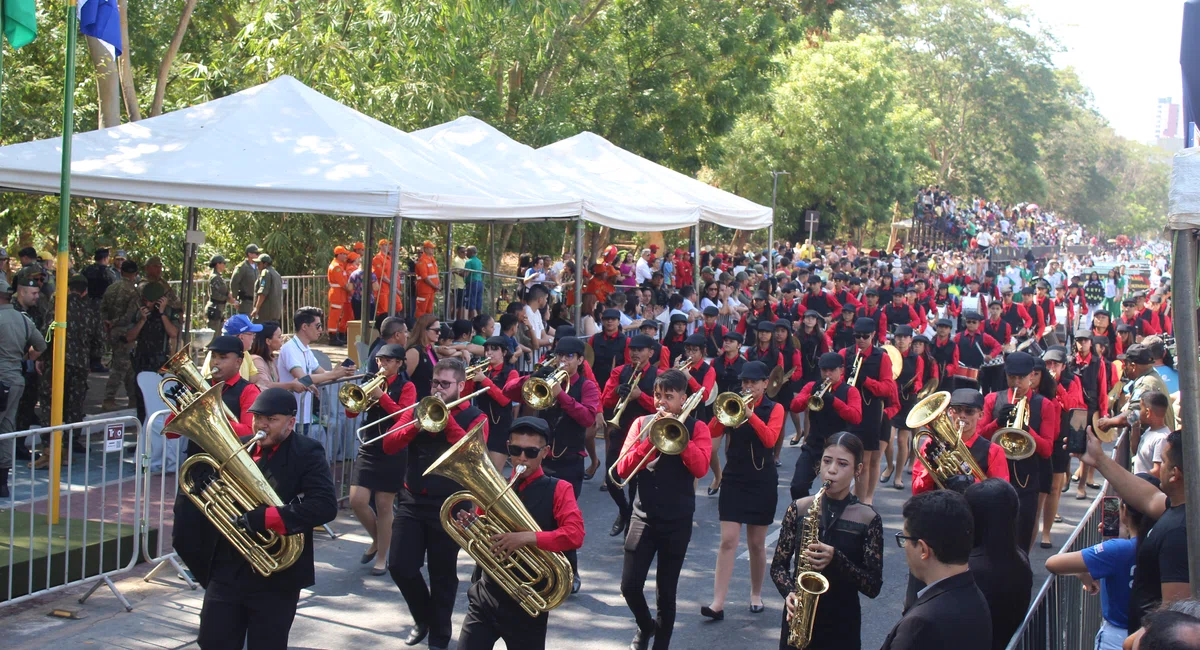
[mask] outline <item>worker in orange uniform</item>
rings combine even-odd
[[[439,270],[434,256],[435,248],[431,241],[427,240],[423,242],[423,251],[416,264],[416,299],[414,313],[414,318],[418,318],[422,315],[433,311],[436,295],[440,287]]]
[[[345,312],[345,305],[348,301],[348,280],[349,274],[346,268],[349,252],[345,247],[339,245],[334,248],[334,258],[330,263],[327,269],[329,312],[326,325],[330,345],[340,345],[345,344],[346,325],[349,318]]]
[[[378,242],[379,251],[373,258],[371,264],[371,270],[379,281],[380,288],[376,297],[376,314],[387,313],[391,294],[391,246],[389,241],[381,238]],[[398,304],[397,312],[401,310]]]

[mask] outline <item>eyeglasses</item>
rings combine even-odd
[[[440,326],[431,326],[427,328],[427,332],[428,331],[440,332]]]
[[[537,456],[544,447],[525,447],[510,444],[507,448],[510,456],[517,457],[533,458]]]
[[[957,414],[965,416],[972,416],[978,413],[980,411],[973,407],[950,407],[951,411]]]
[[[856,333],[854,336],[855,339],[860,340],[870,339],[872,335],[872,334],[868,333],[866,334],[862,334]]]
[[[908,541],[916,542],[920,539],[918,537],[905,535],[901,532],[896,532],[895,536],[898,547],[902,548],[906,547]]]
[[[458,383],[457,381],[449,380],[439,380],[435,379],[431,381],[431,387],[436,388],[443,389],[448,388]]]

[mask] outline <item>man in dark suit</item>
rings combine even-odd
[[[987,650],[991,644],[991,615],[986,601],[967,567],[974,536],[973,516],[965,497],[949,489],[915,495],[903,507],[904,526],[902,532],[896,534],[897,543],[903,548],[913,577],[928,585],[919,591],[915,601],[888,635],[880,650],[896,650],[940,648],[955,648],[961,650]]]
[[[270,388],[260,394],[248,409],[253,415],[254,430],[262,436],[250,449],[251,456],[267,482],[284,505],[269,507],[262,505],[239,516],[234,523],[251,534],[273,531],[280,535],[303,534],[304,546],[300,557],[290,566],[263,577],[223,536],[218,540],[211,564],[211,572],[202,607],[198,644],[203,650],[233,650],[245,647],[250,650],[285,649],[301,590],[315,583],[312,530],[336,518],[337,505],[332,478],[322,445],[314,439],[293,434],[296,420],[296,401],[292,393],[280,388]]]

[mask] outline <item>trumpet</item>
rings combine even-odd
[[[338,391],[338,399],[347,411],[356,416],[374,406],[380,400],[369,395],[377,389],[382,388],[388,380],[382,373],[378,373],[361,385],[356,385],[348,383],[342,385]]]
[[[819,387],[809,398],[807,402],[807,409],[811,412],[815,412],[823,410],[824,406],[824,396],[828,391],[832,383],[830,379],[825,379]]]
[[[556,366],[548,376],[539,376],[539,371],[544,372],[549,369],[549,360],[555,360],[555,356],[550,356],[546,364],[541,364],[535,372],[522,386],[522,398],[525,404],[536,410],[543,410],[553,407],[556,401],[553,392],[553,388],[557,383],[564,392],[569,388],[569,376],[566,370]]]
[[[419,425],[422,430],[432,433],[437,433],[442,431],[448,423],[449,411],[460,404],[486,392],[488,388],[482,388],[474,392],[447,403],[436,395],[430,395],[411,405],[361,427],[356,431],[359,433],[415,408],[414,419],[403,426]],[[388,431],[378,436],[360,443],[364,446],[380,440],[392,432]]]
[[[673,368],[684,372],[689,372],[693,368],[695,364],[691,358],[681,355],[681,357]]]
[[[719,394],[713,406],[713,410],[719,422],[727,428],[735,428],[745,423],[748,419],[755,398],[751,392],[736,393],[731,391]]]
[[[624,395],[618,402],[612,418],[605,423],[610,427],[616,428],[620,426],[620,419],[629,402],[629,395]],[[626,385],[633,387],[637,385],[644,373],[639,369],[634,372]]]
[[[616,473],[617,466],[633,447],[644,439],[648,439],[659,453],[665,455],[680,455],[689,443],[690,434],[686,426],[686,421],[692,411],[703,402],[703,391],[699,391],[689,396],[678,416],[657,412],[644,421],[641,435],[638,440],[619,456],[617,460],[609,469],[610,480],[620,488],[624,488],[632,478],[646,466],[650,460],[650,454],[646,455],[643,459],[623,481],[619,479]]]
[[[486,358],[469,366],[466,370],[466,381],[472,381],[477,380],[479,376],[487,372],[490,367],[490,361]]]

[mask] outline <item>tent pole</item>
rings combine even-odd
[[[1176,338],[1180,397],[1179,402],[1184,454],[1183,462],[1187,501],[1200,505],[1200,397],[1200,390],[1197,336],[1197,241],[1193,229],[1175,230],[1172,275],[1175,328],[1180,335]],[[1200,597],[1200,544],[1191,544],[1188,551],[1190,583],[1193,597]],[[1188,508],[1186,526],[1191,530],[1200,530],[1200,507]]]
[[[583,246],[584,222],[580,216],[576,221],[575,244],[575,250],[576,270],[574,276],[574,295],[575,303],[574,318],[575,328],[577,336],[582,336],[582,301],[583,265]]]
[[[768,228],[768,242],[767,259],[768,257],[767,265],[768,277],[774,277],[774,224],[772,223]]]
[[[446,280],[442,288],[444,296],[444,308],[445,320],[451,320],[457,315],[452,310],[452,303],[451,299],[453,280],[453,269],[454,251],[452,247],[452,240],[453,222],[447,224],[446,239],[445,248],[446,246]]]
[[[489,247],[489,266],[490,272],[488,304],[483,311],[494,310],[496,303],[496,267],[497,269],[495,246],[495,222],[489,222],[489,231],[488,235]]]
[[[360,339],[364,344],[369,346],[370,340],[370,330],[375,310],[376,297],[372,287],[371,279],[373,274],[374,224],[374,218],[367,218],[366,222],[363,264],[364,274],[364,287],[361,305],[361,324]],[[366,361],[360,358],[360,365]]]
[[[198,208],[188,207],[185,235],[183,272],[181,279],[183,288],[184,314],[183,330],[181,338],[181,344],[191,341],[193,311],[192,311],[194,275],[196,251],[196,244],[193,240],[193,232],[197,231],[198,221]],[[217,332],[214,336],[221,334]]]
[[[398,302],[403,293],[399,285],[399,256],[397,252],[402,230],[402,216],[396,215],[393,219],[392,254],[390,273],[391,281],[390,285],[391,293],[388,311],[390,317],[396,316],[398,309]]]
[[[701,284],[700,263],[701,259],[700,252],[700,223],[699,222],[692,228],[693,246],[692,262],[693,272],[693,284],[698,297],[700,294],[700,282]],[[699,298],[697,298],[697,306],[699,303]]]

